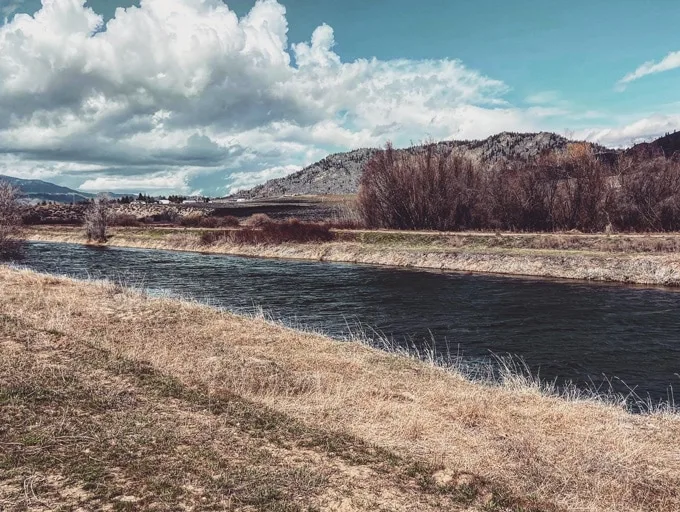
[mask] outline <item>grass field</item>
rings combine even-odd
[[[149,297],[108,283],[83,283],[0,267],[0,417],[0,510],[106,509],[209,510],[499,510],[674,511],[680,509],[680,421],[674,413],[631,415],[620,407],[595,400],[574,400],[547,396],[531,382],[509,378],[502,386],[472,383],[459,374],[399,355],[287,329],[258,318],[244,318],[199,305]]]

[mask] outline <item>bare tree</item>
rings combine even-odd
[[[107,241],[107,229],[110,215],[109,212],[110,206],[108,197],[104,195],[99,195],[91,202],[85,213],[84,223],[88,241],[94,241],[99,243],[103,243]]]
[[[455,230],[478,227],[478,201],[483,187],[481,175],[472,161],[460,156],[435,151],[435,147],[432,143],[422,151],[411,153],[405,151],[397,152],[388,143],[385,150],[378,152],[367,164],[361,179],[358,200],[358,209],[366,226],[382,228],[412,229]]]
[[[20,237],[22,221],[19,199],[20,195],[19,189],[5,181],[0,181],[0,258],[5,257],[13,253],[18,249],[19,243],[18,237]]]

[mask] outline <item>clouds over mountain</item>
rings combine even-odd
[[[63,183],[92,191],[99,189],[223,193],[313,161],[333,151],[383,144],[388,139],[400,144],[425,138],[474,138],[505,130],[529,130],[546,127],[546,120],[565,111],[515,107],[506,101],[507,86],[454,60],[393,60],[361,59],[344,63],[335,51],[333,28],[322,23],[306,42],[289,44],[285,8],[274,0],[259,0],[247,16],[240,18],[220,0],[141,0],[141,6],[118,10],[108,24],[81,0],[43,0],[43,7],[33,16],[18,14],[0,28],[0,173],[48,177],[61,176]]]

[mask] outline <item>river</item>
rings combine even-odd
[[[633,390],[641,397],[656,401],[669,399],[671,386],[680,387],[680,292],[662,289],[486,275],[474,275],[348,264],[265,259],[138,249],[96,248],[70,244],[30,243],[20,264],[39,271],[76,277],[103,277],[181,297],[190,298],[238,312],[253,312],[260,307],[274,318],[290,324],[315,329],[340,338],[361,326],[369,335],[378,332],[401,345],[435,348],[440,354],[452,353],[476,360],[508,354],[522,358],[534,374],[561,385],[570,380],[582,388],[599,387],[625,393]]]

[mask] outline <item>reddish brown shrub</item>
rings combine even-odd
[[[257,213],[252,215],[243,222],[244,225],[250,227],[261,227],[270,223],[274,221],[270,217],[263,213]]]
[[[275,245],[285,243],[315,243],[331,241],[335,238],[328,225],[320,223],[307,223],[301,222],[296,219],[292,219],[282,222],[270,222],[259,228],[248,227],[243,229],[235,230],[213,231],[203,233],[201,237],[201,244],[210,245],[223,241],[223,242],[247,245]]]
[[[221,241],[225,241],[227,236],[228,232],[224,231],[209,231],[201,233],[200,241],[201,245],[212,245]]]
[[[215,217],[207,216],[201,216],[199,219],[198,226],[202,228],[216,228],[221,226],[219,219]]]
[[[609,223],[609,214],[612,204],[611,166],[599,160],[589,150],[581,149],[561,154],[549,154],[529,161],[501,163],[488,177],[485,203],[490,205],[490,227],[512,230],[527,231],[577,230],[590,232],[603,230]]]
[[[203,216],[198,214],[193,214],[189,215],[178,217],[178,222],[180,226],[187,227],[199,227],[203,220]]]
[[[219,226],[224,227],[239,227],[240,225],[240,221],[237,217],[229,215],[229,216],[222,217],[218,217]]]
[[[621,161],[620,171],[615,180],[615,198],[612,216],[612,222],[618,230],[644,231],[675,231],[680,230],[680,163],[675,160],[660,157],[649,160]]]
[[[481,223],[477,216],[481,210],[477,208],[482,188],[481,175],[471,160],[458,156],[436,152],[433,144],[421,152],[396,152],[389,143],[384,151],[378,152],[368,163],[361,178],[358,199],[358,207],[364,222],[370,228],[455,230],[475,227]]]
[[[121,213],[117,213],[110,216],[109,221],[109,225],[113,226],[126,227],[135,227],[140,225],[140,222],[134,215]]]

